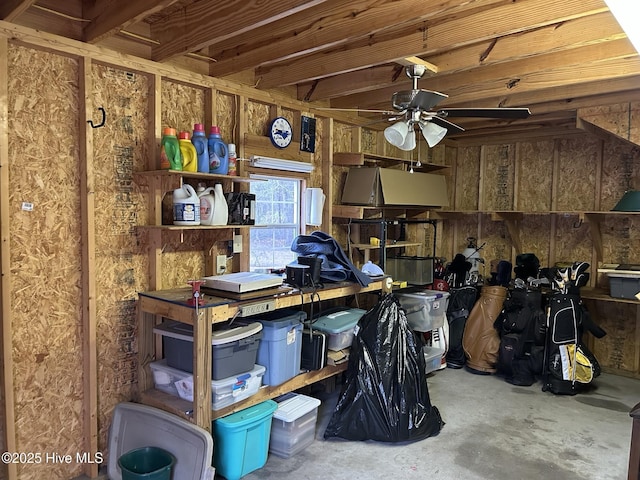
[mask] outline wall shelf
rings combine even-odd
[[[339,166],[362,166],[366,164],[375,164],[379,166],[385,165],[404,164],[412,164],[414,169],[424,172],[432,172],[440,170],[450,169],[450,166],[445,165],[421,162],[421,167],[416,167],[416,161],[411,159],[404,159],[396,158],[369,153],[341,152],[334,152],[333,157],[333,164]]]

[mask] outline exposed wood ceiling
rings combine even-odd
[[[455,119],[468,130],[464,136],[505,134],[538,135],[550,131],[570,131],[576,127],[576,108],[640,100],[640,59],[602,0],[228,0],[224,2],[209,0],[3,0],[0,6],[0,19],[160,61],[182,64],[213,76],[248,82],[260,89],[283,88],[299,99],[341,108],[390,109],[393,92],[412,88],[402,66],[408,56],[427,63],[432,69],[419,81],[419,87],[445,93],[450,96],[438,107],[529,107],[534,115],[526,120]]]

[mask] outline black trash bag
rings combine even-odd
[[[444,424],[437,408],[431,405],[427,386],[425,358],[422,349],[423,341],[408,325],[404,311],[395,295],[387,294],[368,312],[361,318],[351,348],[345,383],[333,414],[325,431],[324,438],[339,437],[349,440],[373,440],[383,442],[397,442],[416,441],[438,434]]]

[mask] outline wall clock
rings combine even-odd
[[[269,136],[273,145],[278,148],[286,148],[291,144],[293,131],[291,125],[287,119],[283,117],[276,117],[271,123],[269,132]]]

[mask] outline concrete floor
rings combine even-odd
[[[494,376],[477,376],[462,370],[446,369],[429,375],[428,384],[432,404],[438,407],[446,424],[439,435],[417,442],[402,445],[373,442],[357,442],[335,439],[324,441],[323,434],[338,398],[338,393],[317,395],[323,402],[319,410],[315,441],[303,451],[286,460],[270,454],[265,467],[246,476],[243,480],[274,479],[282,480],[329,479],[333,480],[384,479],[499,480],[503,479],[588,480],[626,480],[632,421],[628,413],[640,400],[640,381],[605,373],[595,380],[591,391],[573,396],[558,396],[542,391],[540,382],[529,387],[513,386]]]

